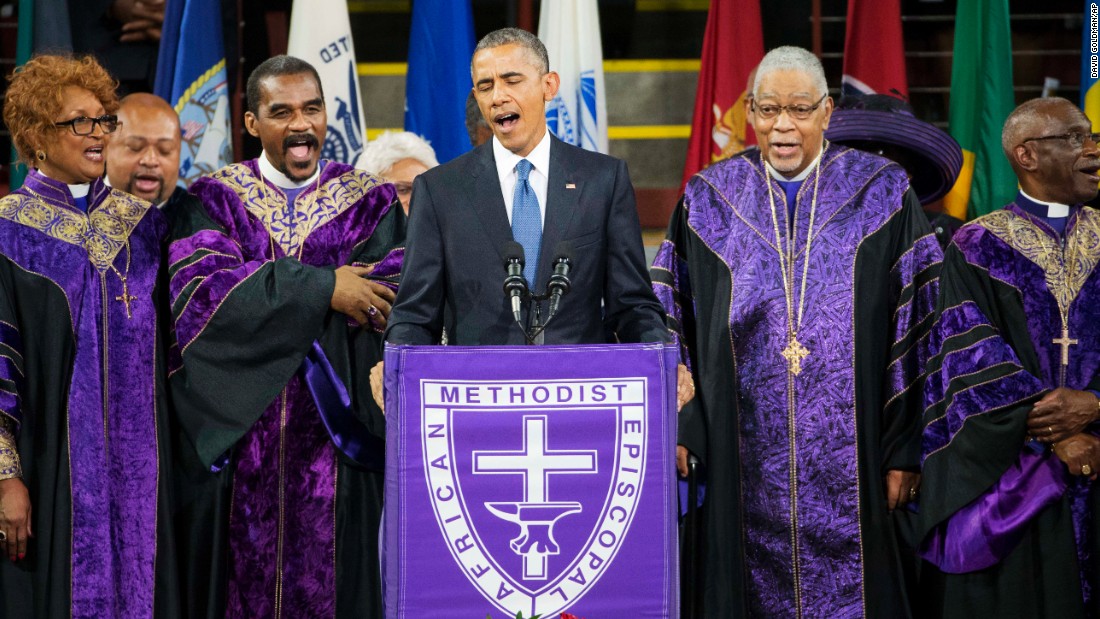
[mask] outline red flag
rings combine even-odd
[[[700,72],[696,96],[691,135],[683,179],[684,184],[695,173],[714,162],[726,158],[755,143],[755,135],[747,123],[744,102],[750,87],[746,81],[763,56],[763,38],[759,0],[711,0],[704,38]]]
[[[895,89],[908,99],[908,92],[900,7],[900,0],[849,0],[843,63],[842,94],[888,94]]]

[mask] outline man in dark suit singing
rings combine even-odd
[[[525,261],[523,275],[531,291],[544,292],[558,257],[571,253],[571,288],[544,334],[545,344],[604,343],[610,339],[625,342],[669,342],[663,309],[653,294],[646,267],[632,185],[624,162],[563,143],[548,133],[544,107],[557,93],[560,77],[549,69],[546,48],[532,33],[509,27],[487,34],[476,46],[471,65],[475,100],[493,130],[493,139],[469,153],[420,175],[414,184],[402,279],[387,330],[386,341],[399,344],[435,344],[446,328],[450,345],[524,344],[525,331],[514,319],[511,304],[502,289],[509,242],[521,244]],[[544,321],[548,310],[547,301],[532,301],[521,318],[528,329],[539,313]],[[685,402],[693,391],[686,369],[681,368],[679,399]]]

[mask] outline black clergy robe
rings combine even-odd
[[[402,264],[405,219],[392,185],[343,164],[323,160],[319,176],[288,205],[284,192],[263,178],[256,159],[225,168],[191,185],[203,206],[181,203],[173,212],[169,253],[171,299],[176,338],[170,382],[189,462],[180,483],[181,518],[193,526],[179,534],[190,560],[185,563],[184,588],[190,592],[188,615],[216,617],[378,617],[381,611],[378,541],[383,475],[353,457],[372,451],[370,442],[384,435],[383,420],[369,392],[369,370],[381,357],[381,331],[374,324],[361,327],[330,308],[335,268],[346,263],[373,267],[372,277],[393,284]]]
[[[707,471],[702,538],[703,615],[707,617],[906,617],[910,608],[894,514],[888,513],[883,481],[888,469],[916,470],[918,465],[922,347],[930,322],[942,253],[902,169],[887,159],[829,144],[822,154],[820,171],[813,171],[797,191],[797,204],[789,206],[785,188],[767,173],[756,148],[708,167],[690,180],[651,271],[656,293],[670,315],[670,325],[696,378],[697,396],[681,411],[678,441],[700,457]],[[785,288],[780,256],[791,249],[793,284]],[[796,334],[802,353],[796,372],[790,328],[801,322]]]
[[[23,186],[0,201],[0,439],[9,432],[16,437],[16,449],[31,501],[33,533],[25,560],[14,563],[0,559],[0,618],[145,618],[178,616],[178,595],[170,507],[164,353],[168,318],[159,302],[161,254],[166,225],[160,213],[148,203],[94,181],[87,196],[87,212],[81,210],[65,185],[32,170]],[[0,469],[9,470],[13,462],[0,444]]]
[[[1079,390],[1100,388],[1100,221],[1100,212],[1087,207],[1072,210],[1064,239],[1044,221],[1014,204],[962,226],[946,254],[928,372],[924,437],[924,476],[920,508],[923,555],[932,563],[922,571],[922,617],[1078,618],[1100,616],[1100,550],[1096,518],[1100,493],[1087,479],[1070,476],[1064,464],[1047,447],[1027,440],[1027,417],[1034,403],[1051,389],[1061,386]],[[1068,333],[1062,333],[1064,310]]]

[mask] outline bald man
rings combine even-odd
[[[927,373],[922,500],[920,506],[924,537],[920,553],[939,570],[927,569],[920,617],[1095,617],[1100,604],[1100,551],[1096,528],[1100,494],[1093,483],[1100,471],[1100,328],[1100,212],[1081,205],[1097,196],[1100,151],[1089,119],[1068,99],[1049,98],[1027,101],[1010,114],[1002,133],[1002,148],[1019,179],[1019,193],[1012,204],[960,227],[946,253]]]
[[[160,207],[173,206],[181,200],[191,197],[184,189],[176,187],[179,175],[181,144],[181,133],[178,115],[166,101],[150,93],[134,93],[123,98],[117,113],[121,125],[108,141],[106,169],[109,185],[153,203]]]

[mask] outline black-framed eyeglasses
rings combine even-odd
[[[121,124],[118,120],[117,115],[112,115],[108,114],[93,118],[81,116],[67,121],[53,123],[58,127],[70,127],[75,135],[82,136],[90,135],[94,130],[95,125],[99,125],[102,130],[105,134],[113,133]]]
[[[820,107],[827,96],[827,94],[821,97],[815,104],[811,105],[802,104],[780,105],[766,103],[762,104],[758,103],[754,99],[751,104],[751,109],[762,119],[771,119],[777,117],[781,112],[786,111],[790,117],[799,120],[806,120]]]
[[[1069,133],[1056,135],[1035,137],[1025,139],[1020,143],[1023,144],[1032,141],[1057,140],[1066,140],[1072,148],[1081,148],[1084,144],[1086,140],[1090,140],[1095,144],[1100,144],[1100,133],[1080,132],[1071,132]]]

